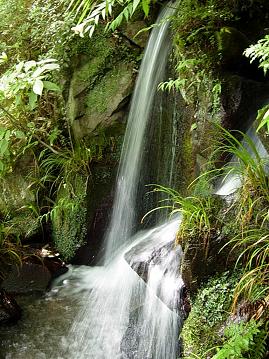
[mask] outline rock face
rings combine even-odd
[[[0,325],[7,324],[11,324],[16,322],[20,319],[21,315],[21,309],[14,298],[10,295],[6,293],[3,289],[0,289]]]
[[[125,253],[124,258],[130,266],[148,285],[150,288],[152,285],[152,278],[153,280],[153,286],[157,285],[154,281],[156,278],[155,270],[157,270],[162,279],[156,288],[152,288],[156,291],[156,294],[165,305],[171,310],[181,315],[181,300],[182,282],[179,271],[182,252],[179,246],[175,247],[174,240],[172,242],[160,245],[156,245],[156,247],[148,250],[147,244],[142,243],[135,246]],[[165,288],[162,287],[166,280],[168,280],[170,284],[170,288],[172,295],[167,295]],[[151,277],[152,272],[153,276]]]
[[[79,81],[81,74],[92,66],[92,59],[90,62],[75,70],[71,83],[69,101],[69,108],[72,108],[71,121],[74,132],[77,138],[81,138],[90,134],[99,127],[108,127],[117,121],[123,120],[124,114],[122,110],[131,94],[134,82],[133,67],[131,64],[121,63],[117,64],[102,77],[90,91],[86,91],[87,87],[84,77]]]

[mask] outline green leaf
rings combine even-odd
[[[16,130],[15,132],[15,136],[19,139],[21,139],[26,138],[25,134],[21,131],[20,130]]]
[[[5,155],[7,154],[8,150],[8,140],[4,138],[4,139],[1,140],[0,145],[0,155],[4,156]]]
[[[24,64],[24,62],[21,62],[17,64],[16,67],[16,71],[20,73],[23,68]]]
[[[149,0],[142,0],[142,8],[144,12],[146,17],[148,16],[149,12]]]
[[[29,101],[29,105],[31,110],[34,110],[36,108],[37,104],[37,94],[32,91],[28,94]]]
[[[266,106],[260,110],[258,112],[257,120],[260,120],[260,123],[258,127],[257,128],[256,132],[258,132],[262,127],[266,125],[266,126],[268,130],[269,118],[269,110],[268,105]]]
[[[42,66],[37,68],[32,75],[32,77],[36,78],[40,76],[42,73],[54,70],[58,70],[60,68],[59,64],[55,63],[48,63]]]
[[[43,87],[43,81],[39,79],[36,79],[34,84],[33,87],[33,92],[36,94],[41,96],[42,95]]]
[[[50,81],[43,81],[44,88],[48,90],[58,92],[58,91],[60,92],[61,91],[60,87],[56,84]]]
[[[0,128],[0,140],[5,137],[6,129],[4,128]]]
[[[132,13],[134,13],[136,9],[140,2],[140,0],[134,0],[133,3],[132,9]]]
[[[36,64],[36,61],[27,61],[24,65],[25,72],[28,72],[29,70],[30,69],[35,66],[36,66],[37,62]]]
[[[5,139],[8,140],[9,140],[11,133],[10,129],[9,131],[8,129],[5,134]]]

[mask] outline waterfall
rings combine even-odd
[[[120,250],[112,261],[107,266],[88,269],[83,268],[83,282],[79,285],[81,300],[87,303],[80,311],[74,322],[68,337],[63,343],[64,349],[60,358],[96,359],[176,359],[179,354],[178,336],[181,323],[179,294],[183,283],[178,274],[179,260],[181,253],[179,247],[175,250],[170,245],[174,242],[180,219],[176,218],[171,221],[155,228],[138,234],[125,246],[124,250]],[[131,263],[126,262],[131,252],[136,265],[139,263],[146,264],[147,268],[138,276]],[[147,275],[146,282],[140,278]],[[156,252],[156,257],[152,256],[152,252]]]
[[[156,178],[160,178],[162,171],[171,184],[172,175],[168,175],[174,166],[170,161],[176,158],[176,136],[178,125],[177,113],[174,109],[171,117],[168,110],[164,118],[153,111],[155,97],[156,108],[165,108],[159,99],[161,94],[156,97],[157,86],[164,78],[170,45],[169,32],[169,22],[165,19],[172,14],[174,9],[168,4],[161,13],[158,19],[159,25],[153,29],[145,52],[133,97],[121,157],[112,219],[107,233],[104,265],[93,267],[71,267],[70,271],[56,281],[44,304],[48,309],[45,313],[47,326],[39,325],[38,330],[33,326],[34,320],[30,323],[30,334],[27,338],[22,332],[20,345],[10,346],[7,358],[96,359],[177,359],[180,351],[178,338],[184,311],[184,304],[181,298],[183,282],[179,272],[180,261],[182,256],[181,248],[174,245],[181,218],[174,218],[153,228],[135,233],[136,217],[138,210],[137,206],[140,188],[148,178],[147,174],[154,166],[148,166],[149,159],[144,152],[151,154],[150,140],[156,133],[160,134],[165,126],[166,119],[170,120],[170,128],[165,135],[165,143],[171,143],[172,147],[167,149],[167,154],[159,153],[151,162],[161,160],[161,171],[157,167]],[[62,306],[60,325],[55,320],[55,315],[48,316],[55,309],[58,314],[59,302],[68,303]],[[57,332],[53,332],[53,320],[56,324]],[[157,127],[158,131],[151,131],[152,127]]]
[[[178,336],[181,325],[181,302],[180,295],[183,283],[179,273],[181,251],[179,247],[175,248],[174,243],[180,220],[176,218],[152,229],[140,232],[133,236],[135,223],[137,195],[141,174],[144,170],[143,153],[147,140],[147,128],[155,125],[149,122],[158,83],[163,80],[169,52],[169,22],[164,20],[175,11],[168,5],[161,13],[157,21],[162,24],[153,29],[144,55],[132,101],[121,157],[112,217],[106,238],[105,265],[88,270],[83,276],[83,282],[80,286],[80,291],[86,290],[81,295],[86,303],[77,315],[66,341],[63,342],[63,358],[94,359],[175,359],[179,356]],[[175,136],[174,115],[172,136]],[[172,156],[176,157],[173,149]]]
[[[154,28],[151,34],[142,62],[132,99],[122,151],[117,179],[116,192],[113,207],[112,217],[105,240],[106,245],[105,256],[105,262],[109,261],[118,248],[134,233],[134,228],[136,213],[136,199],[140,176],[143,169],[143,155],[144,145],[147,140],[146,131],[151,113],[153,102],[157,89],[158,84],[163,80],[170,46],[169,31],[169,21],[162,21],[174,13],[174,9],[169,3],[162,11],[157,21],[162,24]]]

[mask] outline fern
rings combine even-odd
[[[227,339],[223,346],[211,359],[262,359],[266,351],[266,341],[268,336],[267,331],[261,328],[262,324],[261,322],[256,322],[254,319],[246,323],[242,322],[237,324],[232,324],[226,328],[225,332],[225,336]]]
[[[67,9],[72,16],[78,17],[78,22],[76,26],[71,29],[82,37],[83,37],[85,33],[88,33],[91,38],[96,28],[101,19],[107,21],[106,30],[111,30],[113,31],[120,26],[124,19],[128,22],[129,20],[138,8],[142,8],[145,15],[147,17],[149,13],[151,0],[105,0],[101,2],[97,3],[90,0],[79,0],[77,1],[73,0]],[[121,6],[122,10],[116,17],[116,18],[109,21],[112,17],[113,8],[117,6]]]
[[[265,37],[259,40],[256,44],[252,45],[249,47],[244,51],[244,55],[249,58],[251,63],[258,59],[259,63],[259,67],[263,69],[265,75],[266,75],[268,70],[269,70],[269,35],[266,35]]]

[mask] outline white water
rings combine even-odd
[[[181,250],[173,247],[180,220],[175,219],[165,224],[138,234],[131,238],[135,221],[135,205],[139,178],[143,170],[143,151],[146,138],[146,130],[158,84],[161,80],[167,63],[169,46],[169,22],[163,20],[174,12],[169,6],[164,9],[157,20],[163,24],[153,30],[143,59],[133,97],[122,151],[112,218],[107,234],[104,266],[85,270],[78,287],[81,292],[81,300],[89,303],[80,310],[63,345],[62,358],[89,359],[176,359],[178,355],[178,335],[181,324],[180,313],[180,291],[183,283],[179,273]],[[142,266],[143,272],[138,271]]]
[[[180,252],[178,248],[167,250],[166,246],[174,242],[180,219],[177,218],[156,228],[139,233],[122,249],[117,253],[115,258],[107,267],[81,268],[79,274],[83,271],[82,278],[75,289],[80,291],[81,300],[89,303],[79,313],[66,340],[62,344],[64,348],[59,358],[98,359],[176,359],[178,352],[178,335],[181,322],[178,312],[179,308],[179,293],[183,283],[178,274]],[[156,257],[148,261],[147,284],[136,273],[125,260],[125,256],[130,250],[135,251],[138,248],[134,261],[143,263],[150,257],[153,252],[161,253],[161,258],[156,261]],[[66,292],[70,297],[70,286]]]
[[[151,34],[140,69],[133,96],[122,150],[115,197],[113,207],[112,217],[105,241],[106,241],[105,262],[109,261],[116,250],[134,233],[134,226],[136,209],[135,203],[140,174],[143,169],[142,165],[143,159],[144,142],[146,141],[146,130],[158,84],[161,82],[166,66],[170,41],[169,38],[169,21],[164,21],[161,26],[154,28]],[[171,15],[174,11],[170,4],[163,9],[157,21],[160,22]]]
[[[240,175],[236,173],[236,167],[239,165],[238,158],[233,157],[229,163],[229,167],[233,166],[235,169],[235,171],[233,171],[223,178],[223,179],[215,192],[215,194],[222,196],[227,196],[232,194],[238,190],[242,185],[242,179]],[[261,159],[268,158],[268,153],[256,133],[254,128],[250,127],[246,134],[252,141]],[[247,145],[246,141],[243,140],[242,144],[248,151],[253,158],[255,155],[252,149]]]

